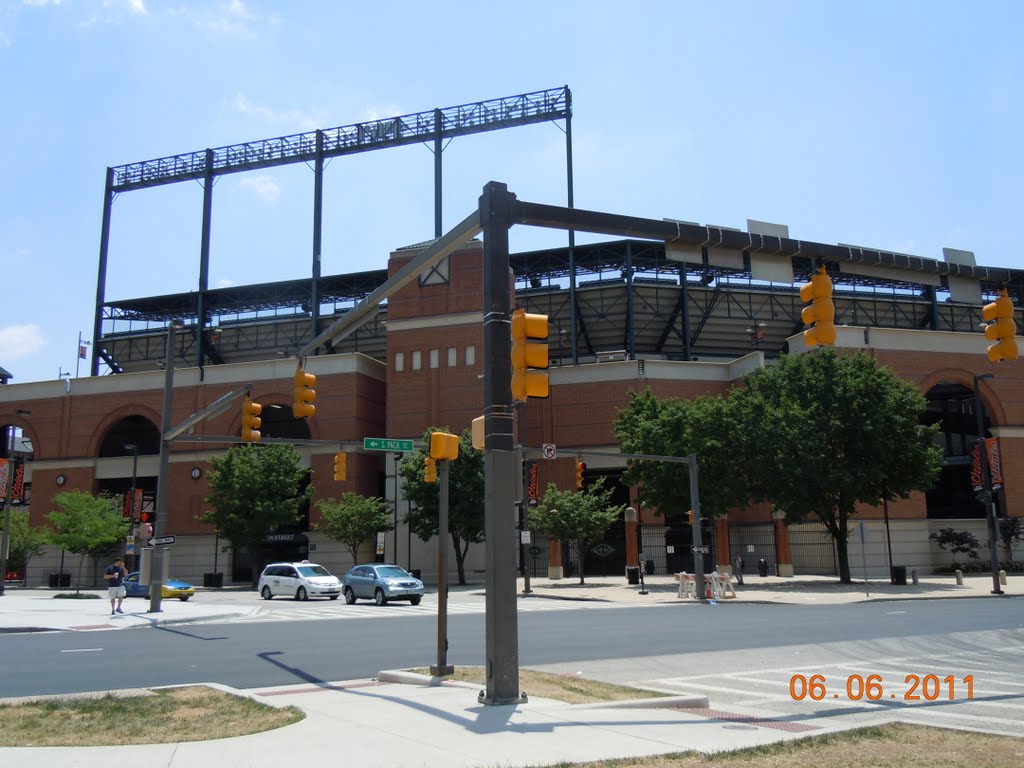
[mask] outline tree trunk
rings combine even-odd
[[[846,536],[836,536],[834,540],[836,545],[840,582],[846,584],[852,583],[848,557],[848,540]]]
[[[579,575],[579,584],[582,585],[585,583],[584,578],[584,566],[583,557],[585,542],[579,539],[575,544],[577,560],[577,568]]]
[[[465,577],[465,561],[466,550],[460,546],[461,540],[457,533],[451,532],[451,536],[453,543],[456,560],[458,577],[458,584],[461,586],[468,584]]]

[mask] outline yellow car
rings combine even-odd
[[[180,580],[172,578],[162,585],[162,598],[176,598],[182,601],[188,601],[195,593],[194,586]],[[123,580],[127,596],[149,598],[150,594],[149,585],[139,584],[139,572],[132,572]]]

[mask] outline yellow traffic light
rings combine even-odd
[[[691,526],[692,528],[693,522],[693,514],[692,510],[688,510],[686,513],[687,519],[687,524]]]
[[[532,339],[548,339],[548,315],[530,314],[521,309],[512,311],[511,320],[512,348],[511,353],[512,366],[511,387],[513,401],[523,402],[529,397],[547,397],[549,393],[548,373],[527,370],[531,368],[547,369],[549,364],[548,344],[528,341]]]
[[[336,452],[334,459],[334,481],[345,481],[347,478],[347,454],[344,452]]]
[[[581,461],[576,461],[576,472],[575,481],[577,490],[581,490],[583,487],[584,477],[584,473],[587,468],[586,462]]]
[[[245,442],[259,442],[261,439],[261,434],[259,430],[262,422],[260,415],[262,412],[262,405],[252,401],[250,397],[246,395],[243,400],[242,409],[241,439]]]
[[[433,458],[427,457],[424,460],[424,482],[437,482],[437,471],[436,462]]]
[[[312,417],[315,413],[315,406],[316,392],[314,388],[316,383],[316,376],[306,373],[302,366],[299,366],[294,376],[293,417],[298,418]]]
[[[804,331],[803,336],[806,345],[811,347],[819,345],[834,345],[836,338],[835,321],[835,309],[832,299],[832,283],[824,266],[819,266],[816,274],[811,277],[811,281],[800,288],[800,297],[803,302],[813,302],[811,306],[803,308],[801,316],[803,323],[812,327]]]
[[[430,437],[430,457],[435,460],[454,460],[458,458],[459,442],[458,436],[449,433],[441,432],[433,432]]]
[[[1000,289],[995,301],[985,305],[982,312],[984,321],[989,324],[985,326],[985,335],[989,340],[997,342],[987,347],[987,355],[989,361],[994,363],[1004,360],[1018,360],[1018,352],[1013,304],[1006,289]]]

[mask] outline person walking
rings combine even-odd
[[[738,553],[734,561],[734,573],[738,585],[742,586],[744,584],[743,577],[743,569],[745,564],[741,555]]]
[[[108,582],[108,595],[110,599],[111,615],[119,614],[123,614],[122,603],[126,595],[126,589],[124,585],[124,579],[127,575],[122,558],[120,556],[114,560],[113,564],[107,567],[105,571],[104,577]]]

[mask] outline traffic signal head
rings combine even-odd
[[[587,468],[586,462],[581,461],[576,461],[576,468],[575,481],[577,490],[583,489],[584,473]]]
[[[437,482],[437,473],[436,460],[428,456],[424,460],[424,482]]]
[[[549,393],[548,373],[527,370],[531,368],[547,369],[548,363],[548,344],[531,342],[530,339],[548,339],[548,315],[530,314],[521,309],[512,311],[511,321],[512,349],[511,353],[512,367],[511,388],[513,401],[523,402],[529,397],[547,397]]]
[[[801,316],[803,323],[812,327],[804,331],[803,335],[806,346],[833,345],[836,339],[835,320],[835,310],[832,298],[832,283],[824,266],[819,266],[811,281],[800,288],[800,297],[803,302],[812,302],[811,306],[803,308]]]
[[[985,335],[990,340],[996,342],[988,347],[987,354],[989,361],[994,363],[1004,360],[1018,360],[1018,350],[1016,340],[1016,327],[1013,315],[1014,313],[1013,304],[1006,289],[1001,289],[995,301],[984,306],[982,311],[983,319],[988,323],[985,327]]]
[[[430,457],[435,460],[454,460],[458,458],[459,442],[458,436],[449,433],[441,432],[433,432],[430,437]]]
[[[261,439],[261,434],[259,430],[262,422],[260,415],[262,412],[262,405],[258,403],[253,402],[247,394],[243,399],[242,412],[241,439],[245,442],[259,442]]]
[[[315,413],[315,404],[316,392],[314,388],[316,383],[316,376],[305,372],[303,368],[299,365],[294,377],[293,416],[299,418],[312,417]]]
[[[693,525],[693,514],[692,510],[688,510],[686,513],[687,519],[687,524],[691,526]]]
[[[472,420],[471,431],[471,440],[473,448],[479,450],[484,450],[486,446],[485,433],[485,416],[478,416]]]
[[[334,481],[345,481],[347,477],[347,454],[344,452],[336,452],[334,459]]]

